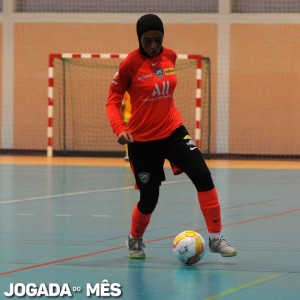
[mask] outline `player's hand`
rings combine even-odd
[[[122,131],[118,136],[118,143],[122,145],[129,144],[129,143],[133,143],[133,139],[131,135],[128,131]]]

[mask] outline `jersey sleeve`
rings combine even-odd
[[[122,101],[124,97],[124,93],[126,92],[129,87],[131,82],[130,73],[129,71],[126,71],[127,67],[126,61],[124,61],[120,64],[118,72],[115,75],[110,85],[106,106],[106,110],[107,116],[112,128],[117,137],[121,131],[128,130],[124,122],[122,117],[121,110]]]

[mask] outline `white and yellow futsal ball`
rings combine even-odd
[[[196,232],[191,230],[187,230],[182,232],[175,237],[173,241],[173,253],[176,258],[181,262],[189,265],[194,264],[200,261],[203,257],[205,253],[205,240],[200,234]]]

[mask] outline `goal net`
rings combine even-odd
[[[47,156],[55,155],[86,156],[121,156],[124,152],[124,147],[119,145],[107,119],[105,107],[110,83],[122,59],[126,58],[126,54],[76,54],[65,53],[61,54],[50,54],[49,59],[48,115],[48,141]],[[176,73],[178,77],[178,83],[174,97],[176,105],[180,111],[185,125],[204,154],[209,154],[210,134],[210,59],[195,55],[181,55],[177,56]]]

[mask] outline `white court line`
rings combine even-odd
[[[100,217],[110,217],[110,215],[92,215],[92,216],[97,218]]]
[[[3,204],[7,204],[24,202],[41,200],[57,198],[73,196],[89,194],[98,193],[111,192],[128,190],[132,190],[135,188],[132,186],[128,187],[119,188],[107,189],[103,189],[86,191],[70,193],[53,195],[26,198],[22,199],[18,199],[10,200],[0,201],[0,205]],[[174,184],[182,183],[186,182],[190,182],[190,180],[179,180],[177,181],[163,182],[163,185]]]
[[[58,217],[70,217],[73,215],[71,214],[56,214],[53,216]]]
[[[19,216],[34,216],[34,213],[18,213]]]
[[[55,217],[73,217],[73,215],[71,214],[54,214]],[[92,217],[97,218],[110,218],[110,215],[92,215]],[[16,215],[21,216],[35,216],[35,214],[31,213],[19,213]]]

